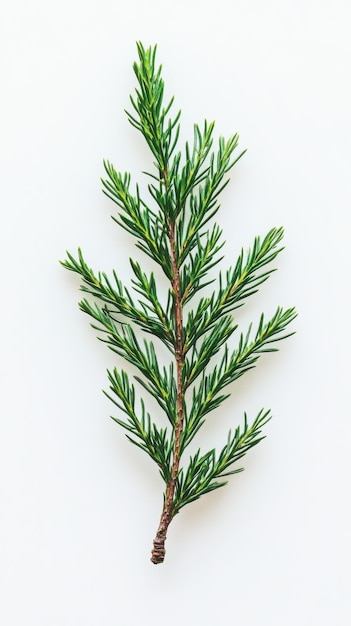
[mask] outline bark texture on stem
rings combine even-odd
[[[169,233],[170,245],[170,252],[172,267],[172,287],[174,295],[175,344],[176,378],[177,389],[176,408],[176,416],[174,432],[174,441],[173,456],[170,481],[167,484],[163,508],[159,525],[153,544],[151,560],[154,564],[162,563],[165,556],[165,544],[168,527],[174,515],[173,506],[175,487],[179,469],[181,437],[183,429],[184,415],[184,398],[183,375],[184,357],[182,304],[180,278],[176,245],[176,228],[175,221],[171,221]]]

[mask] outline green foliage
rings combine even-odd
[[[270,412],[261,410],[250,426],[245,415],[244,425],[229,433],[227,442],[219,453],[212,449],[204,453],[197,449],[186,466],[181,465],[181,455],[197,434],[209,413],[220,406],[231,393],[231,383],[255,366],[262,353],[276,351],[276,342],[290,335],[285,331],[296,315],[293,308],[284,310],[279,306],[270,320],[261,315],[256,329],[239,333],[236,349],[229,350],[228,340],[239,327],[232,313],[245,302],[274,271],[271,264],[282,249],[283,228],[272,228],[263,239],[257,236],[248,252],[241,250],[237,262],[215,279],[209,272],[223,259],[220,255],[224,243],[220,227],[212,221],[219,208],[219,195],[229,181],[228,173],[244,152],[237,154],[238,138],[236,133],[226,141],[222,136],[214,148],[214,122],[195,125],[192,143],[186,142],[183,152],[179,151],[180,112],[172,115],[173,98],[165,104],[161,67],[155,66],[156,47],[146,49],[138,42],[139,62],[133,65],[138,84],[135,97],[131,99],[132,113],[127,112],[128,120],[144,137],[152,153],[154,170],[148,171],[150,200],[147,204],[141,196],[138,185],[132,186],[130,174],[118,172],[108,160],[104,163],[106,178],[102,181],[104,193],[118,206],[113,220],[136,239],[136,246],[160,267],[169,282],[168,294],[159,296],[155,275],[145,273],[138,261],[129,259],[133,273],[132,292],[124,286],[114,270],[111,278],[88,267],[80,248],[76,257],[69,253],[62,266],[80,275],[81,290],[89,295],[78,304],[93,320],[92,325],[109,348],[136,368],[135,379],[158,403],[170,423],[164,428],[153,422],[142,399],[137,407],[135,388],[125,371],[116,369],[107,373],[110,385],[108,396],[125,416],[112,418],[126,430],[128,439],[147,453],[157,464],[171,502],[167,514],[170,520],[182,507],[203,495],[226,484],[224,477],[242,470],[233,466],[262,439],[261,430],[270,418]],[[150,335],[165,345],[170,354],[169,365],[160,365],[155,344],[146,338]],[[191,309],[191,300],[206,287],[208,295],[201,295]]]

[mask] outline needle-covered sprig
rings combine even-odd
[[[120,365],[108,372],[109,390],[105,392],[120,412],[112,418],[126,430],[128,439],[145,452],[156,463],[165,486],[161,518],[154,541],[151,560],[154,564],[164,561],[166,536],[169,524],[181,508],[205,494],[226,484],[226,477],[243,470],[236,465],[248,451],[263,439],[262,430],[271,417],[270,411],[261,409],[251,425],[245,413],[243,426],[230,431],[221,451],[195,449],[187,462],[183,462],[183,451],[191,444],[210,413],[219,407],[232,391],[232,383],[255,366],[262,353],[277,351],[277,342],[293,334],[287,330],[296,314],[294,309],[278,307],[272,317],[260,316],[258,323],[241,332],[234,314],[273,272],[272,262],[282,250],[283,228],[273,228],[262,238],[256,236],[250,249],[241,251],[236,261],[225,271],[219,270],[216,278],[213,271],[222,259],[223,240],[221,227],[212,220],[219,210],[219,195],[229,181],[228,173],[244,153],[237,153],[238,135],[214,141],[214,122],[194,125],[193,139],[180,151],[180,111],[172,115],[173,98],[165,102],[162,68],[156,64],[156,47],[145,48],[137,43],[139,61],[133,64],[138,86],[131,100],[132,111],[127,113],[128,120],[143,136],[151,151],[153,169],[147,173],[149,198],[142,198],[138,185],[132,185],[130,174],[118,172],[108,160],[104,162],[106,178],[102,180],[103,191],[118,207],[113,219],[136,240],[136,246],[160,267],[169,283],[167,292],[157,282],[155,272],[147,273],[139,261],[130,259],[133,276],[129,289],[123,285],[115,269],[111,275],[91,270],[79,248],[76,256],[68,253],[63,266],[81,276],[81,290],[88,295],[79,304],[81,310],[90,316],[101,340],[123,360],[132,365],[136,384],[156,401],[166,418],[167,427],[154,422],[143,398]],[[162,343],[168,349],[169,363],[159,356],[158,346]],[[237,336],[236,347],[229,348],[228,339]],[[201,292],[195,305],[191,300]]]

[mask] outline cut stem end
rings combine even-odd
[[[151,555],[151,562],[155,564],[158,564],[163,563],[165,556],[166,551],[165,548],[165,544],[166,536],[157,535],[156,536],[153,542],[153,549]]]

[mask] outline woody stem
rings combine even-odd
[[[165,555],[165,543],[168,527],[174,515],[173,506],[174,494],[179,468],[181,449],[181,437],[183,429],[184,417],[184,399],[183,372],[184,361],[182,304],[180,278],[176,245],[176,227],[175,220],[171,220],[169,230],[170,252],[172,268],[172,286],[174,297],[175,344],[176,380],[177,389],[176,404],[176,416],[174,430],[174,438],[173,457],[171,471],[171,476],[166,488],[164,503],[159,525],[153,544],[151,561],[156,564],[163,562]]]

